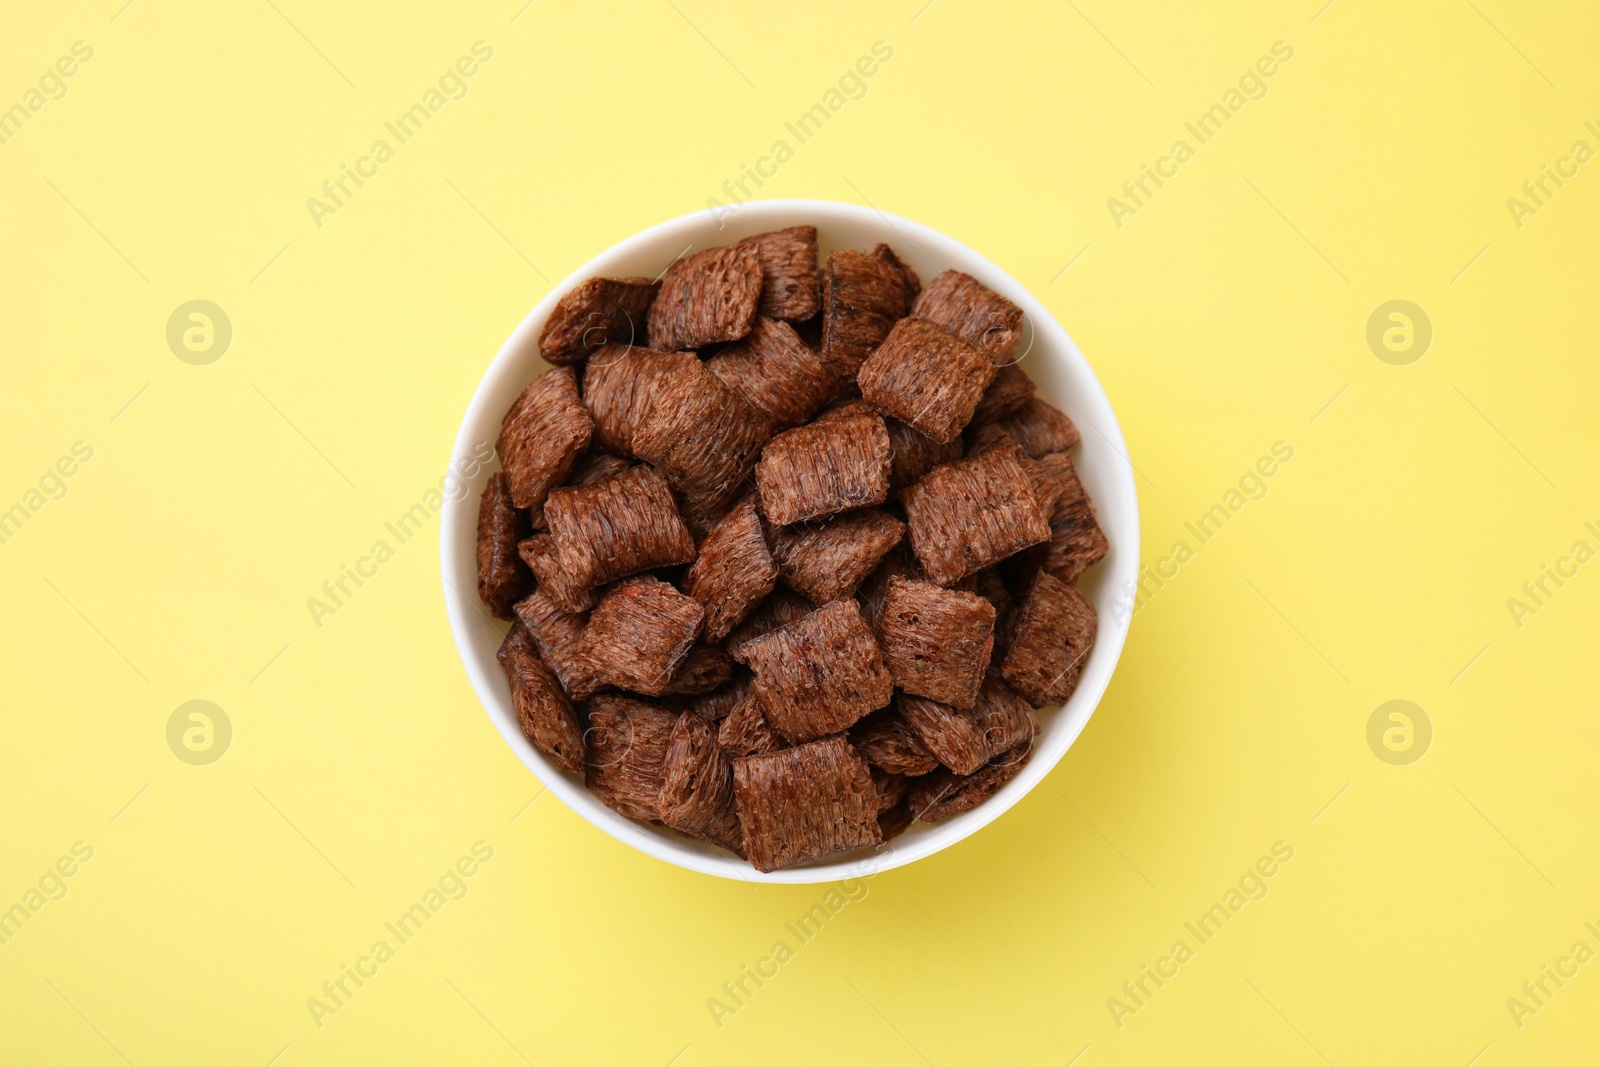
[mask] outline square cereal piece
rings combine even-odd
[[[841,376],[853,378],[863,362],[888,334],[894,323],[905,315],[905,281],[899,270],[880,257],[844,248],[829,254],[824,268],[822,353],[837,369]]]
[[[694,644],[674,673],[661,695],[678,696],[702,696],[720,688],[731,680],[736,665],[730,656],[720,647],[707,644]]]
[[[772,555],[778,566],[780,581],[817,604],[824,604],[853,594],[889,551],[902,541],[906,526],[880,508],[869,508],[833,517],[819,525],[801,524],[771,530]]]
[[[778,588],[752,610],[749,615],[730,632],[723,646],[738,663],[747,663],[743,648],[750,641],[802,618],[814,609],[814,605],[805,598],[784,588]]]
[[[884,710],[867,716],[851,727],[848,736],[851,743],[871,765],[893,774],[912,777],[930,773],[940,765],[938,760],[926,747],[900,714],[893,710]]]
[[[984,393],[973,413],[972,425],[977,426],[1011,416],[1026,406],[1036,393],[1036,384],[1016,364],[1007,364],[998,368],[994,379]]]
[[[538,590],[547,596],[563,612],[570,614],[581,614],[593,608],[599,597],[585,574],[575,576],[568,563],[560,557],[553,535],[543,533],[524,540],[518,544],[518,554],[535,574]]]
[[[631,442],[638,456],[658,466],[690,506],[711,519],[721,514],[744,487],[759,453],[773,432],[770,420],[721,381],[698,360],[690,372],[664,378]]]
[[[712,247],[673,263],[665,272],[660,291],[648,315],[650,348],[663,351],[694,350],[710,343],[734,341],[748,333],[756,317],[763,281],[760,253],[754,245]]]
[[[816,422],[783,432],[768,442],[754,471],[764,516],[775,525],[787,525],[885,501],[889,492],[890,442],[882,418],[865,410],[820,417]]]
[[[1093,604],[1071,585],[1042,570],[1034,575],[1013,617],[1007,621],[1002,642],[1004,653],[999,671],[1007,683],[1035,706],[1063,703],[1074,690],[1097,633],[1097,615]]]
[[[1074,423],[1063,412],[1035,397],[1014,414],[998,421],[998,425],[1005,429],[1030,455],[1039,458],[1053,452],[1064,451],[1079,443],[1081,436]]]
[[[882,344],[872,353],[859,370],[858,381],[865,401],[943,445],[955,441],[971,419],[976,406],[997,372],[985,350],[931,322],[916,318],[905,318],[896,323]]]
[[[517,553],[517,544],[531,534],[531,526],[525,513],[513,505],[507,480],[503,472],[495,472],[489,479],[480,498],[477,532],[478,593],[496,617],[511,619],[513,604],[524,595],[532,584],[531,576]]]
[[[757,252],[763,276],[758,313],[766,318],[796,322],[812,318],[818,311],[821,301],[821,283],[818,267],[817,229],[813,226],[803,225],[751,236],[741,241],[739,245],[753,247]]]
[[[584,370],[583,401],[594,419],[596,446],[621,456],[635,456],[633,439],[653,404],[656,396],[667,382],[693,376],[700,362],[693,353],[669,353],[622,345],[608,345],[591,356]]]
[[[585,487],[596,484],[627,469],[633,465],[629,460],[603,452],[589,452],[580,457],[574,464],[572,470],[561,487]],[[547,525],[542,504],[528,512],[533,529],[545,530]]]
[[[929,582],[890,578],[880,629],[880,643],[884,661],[897,687],[907,693],[945,703],[961,709],[971,709],[977,701],[993,648],[995,613],[992,604],[977,594],[944,589]]]
[[[594,610],[583,633],[580,652],[602,682],[647,695],[662,695],[698,637],[704,614],[698,603],[660,580],[646,575],[628,579],[609,589]]]
[[[581,651],[581,641],[585,620],[581,614],[568,613],[558,606],[543,586],[515,605],[514,611],[519,622],[529,633],[543,662],[552,670],[563,689],[573,701],[586,702],[604,686]]]
[[[964,776],[942,769],[911,783],[905,803],[918,820],[932,822],[971,810],[993,796],[1021,772],[1031,758],[1032,742],[1019,745],[1011,751],[998,756],[972,774]]]
[[[909,315],[913,305],[922,288],[920,278],[915,270],[902,260],[888,244],[879,243],[869,253],[895,269],[901,275],[904,291],[904,314]]]
[[[896,710],[921,743],[941,764],[957,773],[973,773],[993,755],[973,711],[963,711],[939,702],[902,693],[896,700]]]
[[[1003,448],[1009,451],[1026,473],[1032,486],[1042,514],[1049,520],[1053,515],[1063,489],[1050,475],[1039,459],[1035,459],[1000,425],[988,424],[975,429],[969,436],[968,456],[976,456],[992,448]],[[1066,453],[1055,453],[1064,457]]]
[[[883,840],[877,820],[877,796],[868,767],[843,738],[835,737],[766,755],[751,756],[734,761],[734,786],[746,854],[758,871],[773,871],[853,848],[877,845]]]
[[[705,640],[719,642],[771,592],[777,582],[778,568],[768,549],[760,518],[753,503],[747,501],[736,506],[710,530],[700,545],[697,556],[682,582],[683,591],[700,602],[705,611]]]
[[[566,478],[578,456],[587,448],[595,427],[578,394],[575,373],[569,366],[550,370],[529,384],[505,416],[496,447],[509,484],[513,504],[521,508],[534,508],[543,502],[548,491]]]
[[[1023,697],[1004,683],[995,671],[986,676],[977,706],[972,710],[993,759],[1036,736],[1041,731],[1041,725],[1033,709]]]
[[[572,704],[552,673],[540,659],[531,636],[522,626],[514,624],[497,653],[497,658],[508,679],[513,706],[522,732],[526,739],[560,768],[570,773],[581,773],[584,763],[584,740]]]
[[[912,547],[923,570],[937,583],[946,586],[1050,537],[1050,529],[1025,470],[1007,450],[994,448],[979,455],[940,466],[899,495],[906,512]]]
[[[748,692],[752,677],[748,672],[740,669],[728,683],[717,689],[700,697],[691,703],[690,710],[713,724],[721,723],[743,699]]]
[[[579,363],[607,343],[627,345],[645,342],[648,313],[661,284],[644,277],[612,278],[589,278],[562,297],[547,319],[539,338],[540,355],[550,364],[559,366]]]
[[[588,747],[585,784],[609,806],[630,818],[649,822],[661,819],[660,800],[664,779],[666,754],[679,714],[648,702],[614,695],[596,696],[589,709]]]
[[[731,761],[717,744],[715,726],[690,712],[679,715],[669,739],[663,767],[663,784],[660,799],[661,819],[667,826],[737,853],[743,852],[741,829],[734,797]]]
[[[552,490],[546,504],[546,516],[559,558],[571,588],[588,589],[640,571],[691,562],[695,554],[694,543],[679,514],[665,479],[656,470],[641,464],[592,486]],[[569,607],[555,589],[551,594],[569,610],[583,610]]]
[[[1010,363],[1021,336],[1022,310],[1009,300],[983,285],[969,275],[952,269],[935,277],[920,294],[913,306],[911,314],[927,319],[987,350],[996,366]]]
[[[759,697],[752,691],[747,689],[743,697],[721,722],[718,732],[718,745],[732,758],[771,753],[789,746],[767,721]]]
[[[839,382],[835,369],[823,357],[805,345],[789,323],[761,317],[745,338],[724,347],[706,362],[706,367],[731,389],[768,417],[777,428],[789,428],[807,421],[837,393]]]
[[[772,726],[792,743],[804,742],[846,729],[866,714],[890,703],[894,682],[884,666],[877,645],[861,617],[858,604],[852,599],[834,601],[792,624],[749,642],[743,651],[757,678],[751,687]]]
[[[1091,503],[1067,452],[1054,452],[1037,461],[1061,489],[1051,518],[1052,537],[1047,546],[1029,551],[1041,553],[1039,564],[1062,581],[1072,582],[1084,571],[1104,558],[1109,550],[1108,542],[1098,523]]]
[[[950,442],[942,444],[894,418],[886,417],[884,421],[891,445],[890,491],[902,490],[918,481],[936,466],[961,458],[964,450],[959,436]]]

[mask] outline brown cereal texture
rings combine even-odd
[[[657,395],[667,383],[695,375],[700,362],[693,353],[665,353],[641,347],[609,345],[593,354],[584,368],[583,401],[595,423],[594,444],[607,451],[622,456],[635,456],[633,439],[653,405]]]
[[[896,710],[924,747],[936,757],[939,762],[957,773],[973,773],[993,756],[976,716],[972,711],[963,711],[942,703],[924,698],[903,694],[896,700]]]
[[[770,421],[699,362],[686,372],[665,377],[631,440],[636,454],[657,466],[692,507],[709,517],[720,515],[743,488],[759,453],[773,432]]]
[[[589,487],[554,489],[546,503],[546,516],[560,561],[573,588],[591,588],[640,571],[690,562],[695,556],[694,543],[679,514],[666,481],[652,468],[641,464]],[[553,592],[559,604],[563,597]]]
[[[595,425],[580,399],[574,371],[570,367],[553,368],[529,384],[505,416],[496,447],[506,475],[513,503],[520,508],[533,508],[542,503],[549,490],[566,478],[578,456],[588,447]]]
[[[532,584],[531,575],[517,553],[517,544],[531,534],[531,527],[524,512],[513,505],[506,476],[500,471],[490,476],[480,499],[477,533],[478,590],[480,597],[497,617],[511,619],[513,604],[524,595]]]
[[[998,425],[1005,429],[1029,454],[1037,458],[1051,453],[1068,449],[1079,443],[1081,434],[1069,417],[1043,400],[1034,397],[1015,413],[998,421]]]
[[[759,604],[747,617],[730,632],[724,643],[726,649],[739,663],[746,663],[743,646],[754,639],[802,618],[813,610],[813,604],[802,596],[780,587]]]
[[[579,363],[607,343],[627,344],[642,343],[646,337],[647,317],[660,286],[648,278],[634,277],[616,279],[597,277],[587,280],[561,298],[547,320],[539,338],[540,353],[546,361],[557,366]]]
[[[723,650],[715,645],[695,644],[684,658],[663,690],[661,695],[678,696],[700,696],[709,694],[728,683],[732,677],[736,665],[730,656]]]
[[[939,766],[939,762],[897,711],[885,709],[867,716],[851,727],[848,737],[861,756],[875,767],[896,775],[913,777],[929,773]]]
[[[1074,690],[1097,633],[1097,615],[1093,604],[1074,587],[1046,571],[1035,573],[1012,618],[1007,623],[1001,644],[1005,650],[999,671],[1006,682],[1034,706],[1064,703]]]
[[[890,491],[902,490],[918,481],[936,466],[961,458],[963,451],[962,442],[959,437],[943,445],[891,416],[884,420],[891,446]]]
[[[609,806],[632,819],[659,821],[666,752],[679,716],[675,713],[644,701],[612,695],[600,695],[590,703],[586,776],[586,784]]]
[[[890,446],[887,430],[881,417],[864,410],[826,416],[813,423],[781,433],[768,442],[754,471],[764,516],[775,525],[787,525],[885,501],[889,492]]]
[[[984,393],[973,413],[972,425],[980,425],[1013,415],[1027,405],[1036,393],[1036,384],[1016,364],[1007,364],[998,368],[994,379]]]
[[[496,655],[508,679],[513,706],[522,732],[531,743],[563,770],[576,774],[583,769],[584,757],[583,737],[572,704],[555,677],[540,659],[532,639],[523,626],[513,625]]]
[[[821,301],[821,283],[818,267],[818,236],[815,226],[803,225],[751,236],[741,241],[739,245],[753,247],[757,252],[763,276],[758,312],[767,318],[797,322],[812,318],[818,311]]]
[[[581,653],[601,682],[650,696],[662,694],[687,656],[700,630],[704,614],[698,603],[657,578],[640,576],[621,582],[606,593],[592,613],[582,636]]]
[[[663,765],[663,782],[660,798],[661,819],[667,826],[742,854],[742,836],[734,797],[731,762],[718,745],[715,726],[690,712],[679,715],[669,739]]]
[[[875,791],[877,813],[881,814],[900,804],[908,792],[910,780],[906,777],[883,770],[876,766],[868,766]]]
[[[718,744],[733,758],[775,752],[787,747],[787,743],[767,722],[760,699],[753,691],[747,690],[742,698],[721,722],[718,733]]]
[[[974,707],[993,649],[995,613],[992,604],[977,594],[945,589],[931,583],[897,578],[890,578],[880,629],[880,643],[884,661],[897,687],[905,692],[965,709]]]
[[[751,687],[772,726],[792,743],[804,742],[846,729],[866,714],[889,704],[894,686],[874,640],[861,617],[858,604],[851,598],[830,603],[794,623],[750,642],[743,651],[757,678]]]
[[[734,786],[746,854],[759,871],[779,870],[848,849],[876,845],[883,839],[877,820],[877,796],[867,764],[857,756],[843,738],[836,737],[769,754],[734,760]]]
[[[662,351],[694,350],[706,344],[738,340],[750,330],[757,312],[763,277],[760,254],[754,245],[711,247],[672,264],[667,270],[648,318],[650,347]]]
[[[976,405],[995,376],[995,367],[985,350],[934,323],[918,318],[905,318],[896,323],[882,344],[872,353],[859,370],[858,381],[864,399],[878,409],[942,444],[954,442],[973,416]]]
[[[1022,311],[1016,305],[963,272],[951,270],[940,274],[929,283],[914,303],[911,314],[931,321],[987,350],[996,365],[1007,363],[1012,358],[1021,336]]]
[[[585,621],[582,615],[566,612],[555,603],[545,587],[541,587],[515,605],[516,617],[532,638],[544,663],[552,670],[564,691],[575,701],[586,701],[604,686],[582,653],[582,637]]]
[[[773,529],[770,534],[773,557],[778,566],[781,581],[817,605],[854,595],[857,588],[874,570],[885,555],[903,539],[906,525],[878,507],[837,516],[815,525],[805,524]]]
[[[824,270],[822,354],[844,375],[853,377],[870,354],[886,337],[894,323],[905,315],[905,280],[897,268],[878,256],[845,249],[828,255]]]
[[[902,543],[887,553],[872,573],[858,589],[857,599],[860,604],[863,618],[876,638],[881,638],[880,630],[883,610],[890,582],[895,578],[915,578],[921,574],[911,557],[908,548]]]
[[[1032,743],[1026,743],[1009,752],[999,755],[970,775],[962,776],[944,769],[914,781],[910,788],[905,802],[917,819],[930,822],[939,820],[974,809],[997,793],[1025,767],[1032,754]]]
[[[883,841],[887,842],[904,833],[916,821],[915,814],[910,806],[909,791],[912,783],[907,782],[907,797],[898,804],[879,815],[878,820]]]
[[[725,719],[744,698],[748,691],[752,678],[748,672],[740,670],[728,683],[717,689],[700,697],[691,704],[691,711],[710,722],[717,723]]]
[[[564,613],[575,614],[588,612],[599,599],[586,575],[575,575],[567,564],[559,556],[555,540],[551,534],[538,534],[519,543],[517,552],[536,576],[538,589],[548,596]]]
[[[892,267],[900,274],[904,291],[904,300],[905,314],[909,315],[912,307],[922,288],[920,277],[888,244],[881,243],[873,247],[870,253]]]
[[[976,428],[969,436],[968,456],[976,456],[992,448],[1002,448],[1008,450],[1027,475],[1042,514],[1048,519],[1053,515],[1063,489],[1051,476],[1041,461],[1034,458],[1002,426],[990,424]],[[1050,454],[1064,456],[1065,452]]]
[[[1029,551],[1040,553],[1037,563],[1063,581],[1072,582],[1084,571],[1104,558],[1109,550],[1108,541],[1099,525],[1091,503],[1068,453],[1055,451],[1037,461],[1061,489],[1051,520],[1052,537],[1047,546]]]
[[[906,511],[911,543],[921,568],[938,584],[947,585],[1050,537],[1050,529],[1025,471],[1005,449],[992,449],[979,455],[937,467],[919,482],[901,493],[900,499]]]
[[[682,585],[683,591],[700,602],[705,611],[705,640],[719,642],[771,592],[777,582],[778,568],[769,551],[759,516],[752,502],[738,504],[712,528],[700,544],[697,557],[685,576]]]
[[[777,428],[789,428],[807,421],[836,394],[839,384],[836,371],[823,357],[805,345],[790,324],[761,316],[748,336],[719,350],[705,366],[736,393],[769,418]]]

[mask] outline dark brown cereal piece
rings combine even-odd
[[[904,300],[905,314],[909,315],[913,305],[922,288],[920,278],[915,270],[899,257],[889,245],[881,243],[873,247],[870,254],[877,257],[897,270],[901,276],[904,290]]]
[[[710,371],[780,428],[796,426],[810,418],[837,393],[839,382],[833,366],[804,344],[789,323],[761,317],[746,337],[721,349],[705,364]]]
[[[1034,737],[1040,732],[1041,726],[1034,710],[1023,697],[1004,683],[994,671],[985,678],[982,691],[973,712],[992,759],[997,756]]]
[[[936,276],[921,293],[913,305],[911,314],[934,322],[987,350],[996,366],[1010,362],[1021,336],[1022,311],[1016,305],[963,272],[951,270]]]
[[[993,649],[995,613],[992,604],[977,594],[944,589],[931,583],[891,577],[880,625],[880,643],[884,660],[896,685],[905,692],[968,710],[975,705]]]
[[[585,575],[575,575],[569,566],[560,556],[553,535],[538,534],[519,543],[518,552],[536,576],[538,588],[562,611],[571,614],[580,614],[593,608],[599,597]]]
[[[888,335],[861,367],[857,378],[865,401],[940,443],[947,444],[956,440],[973,415],[976,405],[995,375],[995,367],[985,350],[934,323],[918,318],[905,318],[896,323]]]
[[[601,452],[591,452],[580,458],[575,464],[564,486],[581,488],[595,485],[627,470],[633,465],[628,460],[612,454]]]
[[[896,710],[923,745],[945,766],[958,773],[973,773],[994,755],[987,742],[982,728],[973,712],[960,710],[943,703],[902,693],[896,700]]]
[[[824,416],[815,422],[781,433],[768,442],[754,471],[764,516],[775,525],[787,525],[885,501],[889,491],[890,441],[882,418],[865,410]]]
[[[852,378],[869,355],[884,339],[895,322],[905,315],[905,281],[898,269],[880,257],[843,248],[830,254],[824,267],[822,354],[844,375]]]
[[[1108,542],[1098,523],[1091,503],[1068,453],[1056,452],[1042,457],[1038,462],[1061,489],[1051,520],[1052,537],[1048,545],[1029,551],[1040,554],[1039,564],[1063,581],[1072,582],[1085,570],[1105,557],[1109,548]]]
[[[507,480],[503,472],[495,472],[489,479],[481,496],[477,530],[478,593],[495,616],[508,619],[512,617],[512,606],[525,594],[532,583],[530,574],[517,553],[517,543],[532,533],[526,514],[513,505]]]
[[[718,733],[718,745],[733,758],[776,752],[788,746],[786,741],[767,723],[761,701],[753,691],[747,690],[744,696],[721,722]]]
[[[541,504],[550,489],[565,479],[578,456],[588,447],[595,425],[578,395],[576,376],[570,366],[552,369],[530,383],[505,416],[496,447],[509,484],[512,500],[517,507],[531,508]]]
[[[597,277],[587,280],[561,298],[547,320],[539,338],[540,353],[546,361],[557,366],[578,363],[607,343],[626,344],[642,343],[646,335],[647,317],[660,286],[648,278],[634,277],[616,279]]]
[[[991,449],[983,454],[939,466],[899,496],[907,515],[911,544],[922,569],[938,584],[948,585],[1021,550],[1049,539],[1050,529],[1025,470],[1006,449]]]
[[[874,570],[885,555],[904,538],[906,525],[880,508],[870,508],[833,517],[817,525],[801,524],[771,530],[772,555],[778,566],[780,580],[818,605],[853,595],[857,588]]]
[[[581,652],[601,681],[627,690],[657,696],[666,690],[699,634],[704,614],[699,604],[659,579],[646,575],[627,579],[608,591],[593,611],[582,636]]]
[[[720,515],[742,489],[761,450],[773,432],[770,420],[726,385],[698,361],[687,373],[669,375],[663,380],[631,442],[637,455],[657,465],[686,500],[708,518]]]
[[[723,646],[740,663],[746,663],[743,646],[754,639],[802,618],[815,608],[806,598],[780,587],[762,601],[747,617],[730,632]]]
[[[974,584],[974,591],[988,600],[995,607],[997,620],[1004,618],[1007,612],[1014,607],[1015,602],[1003,577],[1000,567],[990,567],[980,571],[971,577]]]
[[[659,821],[666,752],[679,714],[640,700],[612,695],[600,695],[590,703],[586,783],[609,806],[631,818],[647,821]]]
[[[819,309],[821,301],[821,282],[818,270],[817,229],[813,226],[803,225],[755,235],[744,239],[739,245],[755,247],[763,276],[760,295],[759,313],[767,318],[798,322],[812,318]]]
[[[911,783],[907,782],[908,797],[877,817],[883,841],[886,842],[904,833],[915,821],[915,814],[910,805],[909,792]]]
[[[717,723],[725,719],[744,698],[748,691],[752,679],[749,673],[741,670],[738,675],[721,687],[700,697],[691,704],[690,710],[710,722]]]
[[[584,368],[583,400],[595,423],[595,442],[598,447],[622,456],[633,456],[633,438],[649,411],[657,394],[666,382],[692,374],[700,361],[693,353],[671,353],[620,344],[606,346],[592,355]]]
[[[753,503],[747,501],[736,506],[710,530],[700,545],[697,556],[682,582],[683,591],[700,602],[705,611],[705,640],[719,642],[771,592],[777,582],[778,568],[769,551],[758,514]]]
[[[1034,458],[1000,425],[988,424],[979,427],[970,434],[967,455],[974,456],[995,447],[1008,449],[1027,475],[1042,513],[1049,519],[1053,514],[1063,489],[1050,475],[1040,460]],[[1053,453],[1063,456],[1067,453]]]
[[[875,637],[879,637],[883,609],[890,581],[896,577],[917,577],[920,573],[907,548],[902,543],[887,553],[873,572],[859,588],[857,595],[863,617]]]
[[[589,487],[553,489],[546,503],[546,516],[560,560],[575,588],[591,588],[639,571],[690,562],[695,556],[694,543],[680,516],[666,481],[650,466],[638,465]]]
[[[972,425],[980,425],[1010,416],[1021,410],[1035,396],[1036,385],[1016,364],[1007,364],[998,368],[996,375],[973,412]]]
[[[664,689],[661,695],[700,696],[711,693],[730,681],[736,664],[725,651],[715,645],[697,644],[692,646]]]
[[[662,788],[660,798],[661,819],[667,826],[742,854],[742,837],[734,798],[731,762],[716,742],[716,726],[686,711],[679,716],[670,736],[664,760]]]
[[[583,617],[563,610],[550,595],[546,587],[542,586],[514,606],[517,619],[527,629],[544,663],[553,671],[564,690],[575,701],[586,701],[603,687],[582,651]]]
[[[852,599],[837,600],[780,629],[749,642],[742,651],[756,676],[752,689],[772,726],[791,742],[803,742],[844,730],[868,713],[889,704],[894,688],[875,641],[860,615],[859,605]]]
[[[765,755],[753,756],[734,760],[734,784],[746,855],[759,871],[773,871],[845,850],[879,844],[883,838],[877,820],[877,795],[867,766],[840,736]]]
[[[497,658],[508,679],[513,706],[522,732],[529,741],[562,769],[571,773],[581,772],[584,762],[584,741],[573,706],[554,675],[540,659],[531,636],[522,626],[514,624],[497,653]]]
[[[763,274],[760,253],[754,245],[712,247],[673,263],[667,270],[648,318],[650,347],[662,351],[693,350],[710,343],[733,341],[747,334],[755,318],[762,289]]]
[[[891,446],[890,486],[893,492],[914,484],[937,465],[962,458],[962,443],[959,437],[948,443],[942,444],[894,418],[884,419]]]
[[[1066,450],[1079,443],[1081,436],[1075,425],[1067,415],[1044,401],[1034,397],[1017,412],[997,422],[1031,455],[1037,458],[1053,452]]]
[[[902,802],[909,788],[910,779],[904,776],[885,771],[876,766],[868,766],[875,792],[877,813],[881,814]]]
[[[867,715],[849,730],[849,740],[863,758],[875,767],[894,774],[911,777],[929,773],[939,766],[939,762],[897,711],[888,709]]]
[[[999,673],[1014,689],[1035,706],[1063,703],[1075,688],[1097,633],[1097,615],[1093,604],[1074,587],[1046,571],[1039,571],[1031,580],[1012,619],[1008,620],[1001,644],[1005,651]]]
[[[962,776],[943,769],[913,782],[905,802],[917,819],[930,822],[972,810],[995,795],[1019,773],[1032,757],[1031,741],[998,756],[970,775]]]

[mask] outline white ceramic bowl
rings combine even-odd
[[[706,844],[634,822],[609,809],[576,778],[559,770],[521,735],[496,655],[506,624],[491,621],[476,594],[475,537],[479,495],[493,467],[481,467],[465,479],[467,490],[448,495],[442,516],[441,545],[446,604],[454,641],[478,696],[505,742],[548,789],[596,827],[650,855],[696,871],[754,882],[817,883],[889,869],[930,855],[978,831],[1017,802],[1053,769],[1084,727],[1108,685],[1124,644],[1128,612],[1113,612],[1113,602],[1136,581],[1139,535],[1135,480],[1118,421],[1094,373],[1068,333],[1028,290],[984,257],[955,240],[922,224],[852,204],[806,200],[753,201],[718,219],[704,210],[656,225],[597,256],[559,284],[529,312],[490,364],[468,407],[455,443],[451,469],[461,475],[496,442],[502,417],[527,383],[549,368],[539,356],[537,337],[557,299],[590,276],[657,276],[679,255],[777,228],[809,223],[818,227],[821,256],[838,247],[865,249],[885,241],[926,281],[945,269],[961,269],[1016,303],[1026,313],[1020,363],[1039,386],[1039,395],[1069,413],[1083,434],[1073,458],[1111,546],[1107,558],[1081,578],[1078,585],[1099,609],[1099,634],[1075,692],[1063,708],[1041,712],[1042,727],[1031,762],[1000,793],[971,811],[935,824],[920,823],[880,848],[847,853],[768,874]]]

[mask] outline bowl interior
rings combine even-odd
[[[506,743],[550,790],[595,826],[647,853],[694,870],[754,882],[793,883],[823,882],[899,866],[945,848],[991,822],[1030,790],[1055,766],[1086,724],[1110,680],[1126,636],[1127,610],[1113,610],[1121,590],[1132,588],[1138,561],[1138,514],[1133,471],[1115,414],[1095,375],[1068,333],[1024,287],[972,249],[926,226],[860,206],[826,201],[753,201],[717,218],[705,210],[657,225],[600,254],[558,285],[530,312],[494,358],[472,398],[454,446],[451,469],[461,475],[466,489],[447,498],[441,521],[442,570],[447,609],[454,640],[477,695]],[[1068,413],[1083,433],[1073,459],[1111,546],[1107,558],[1079,579],[1079,588],[1095,605],[1100,617],[1099,633],[1076,690],[1064,707],[1040,712],[1042,727],[1030,764],[997,795],[970,812],[933,824],[917,823],[903,835],[874,850],[859,850],[783,871],[762,874],[735,855],[661,829],[643,826],[615,813],[587,790],[580,778],[558,770],[521,735],[495,654],[507,625],[490,617],[476,594],[476,522],[479,494],[495,465],[476,464],[495,444],[503,415],[527,384],[549,367],[538,355],[537,335],[557,300],[579,282],[596,275],[657,277],[677,257],[769,230],[805,223],[818,227],[821,256],[836,248],[867,248],[884,241],[926,281],[946,269],[961,269],[1023,308],[1025,321],[1018,363],[1038,385],[1039,395]]]

